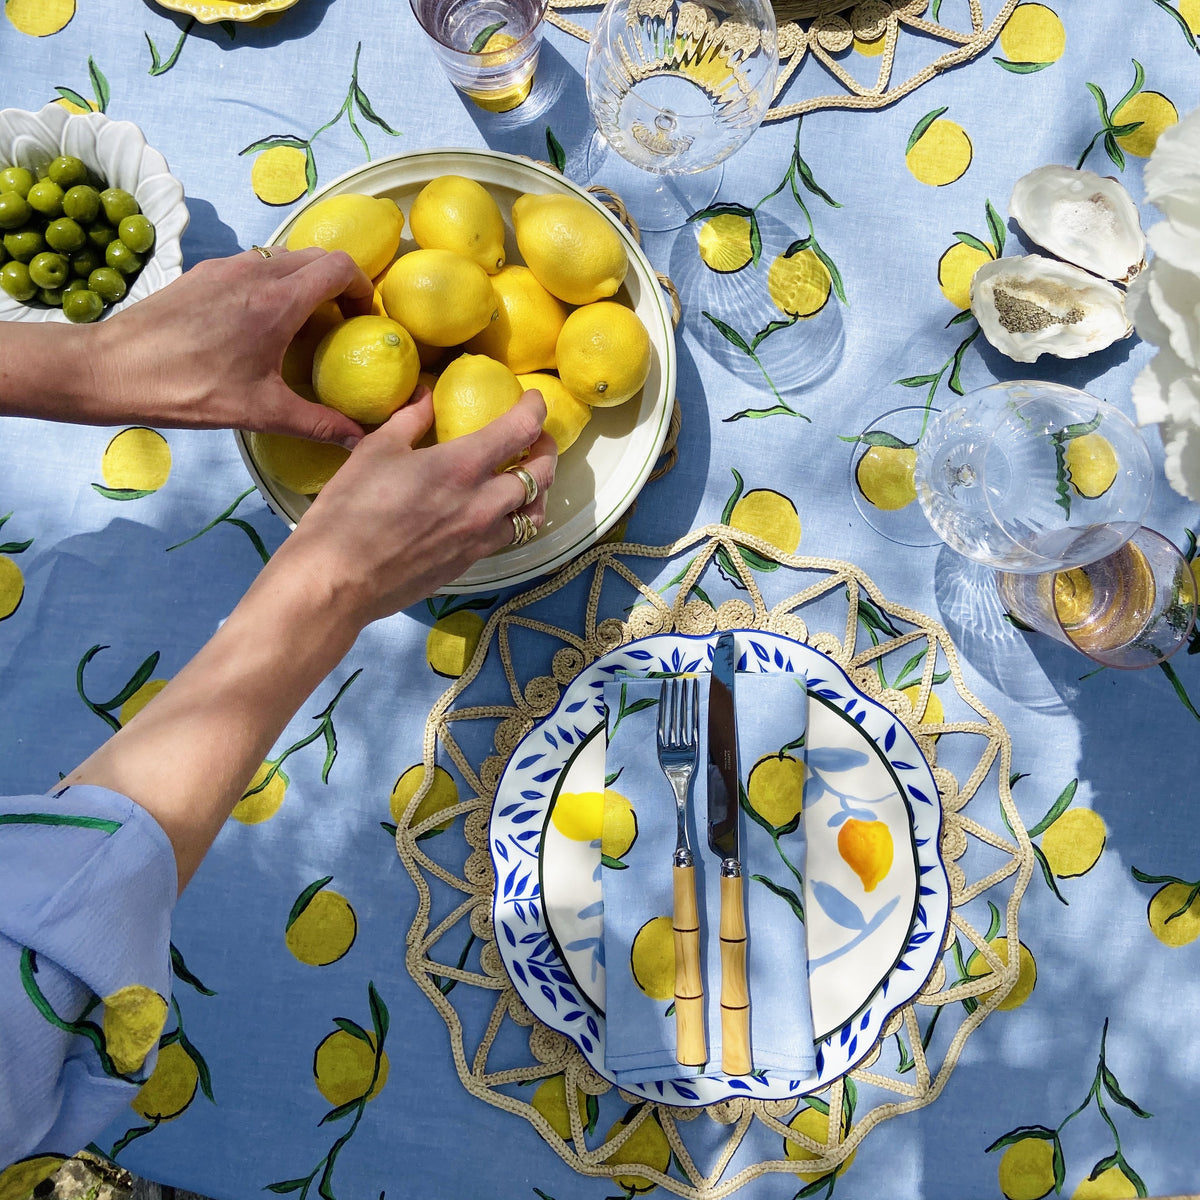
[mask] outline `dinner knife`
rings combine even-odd
[[[739,787],[737,739],[734,699],[736,653],[733,633],[720,634],[715,648],[710,684],[708,726],[708,836],[710,848],[721,859],[720,878],[721,1013],[722,1021],[722,1070],[728,1075],[746,1075],[751,1069],[749,1030],[749,998],[746,970],[746,932],[739,841]]]

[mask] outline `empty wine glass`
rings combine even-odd
[[[776,23],[771,0],[607,0],[590,41],[585,73],[588,102],[599,132],[589,148],[589,177],[626,198],[641,228],[656,231],[678,228],[712,201],[719,187],[722,171],[713,169],[747,141],[762,120],[772,99],[778,68]],[[649,187],[645,171],[658,177],[657,186]]]

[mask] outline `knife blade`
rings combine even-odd
[[[751,1071],[749,1032],[749,997],[746,972],[746,933],[740,857],[738,748],[735,709],[735,681],[736,651],[733,633],[720,634],[715,648],[710,683],[708,723],[708,839],[711,850],[720,858],[720,930],[721,964],[722,1070],[728,1075],[745,1075]]]

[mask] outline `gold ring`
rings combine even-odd
[[[254,245],[250,248],[255,251],[264,259],[270,259],[273,255],[270,249],[258,245]]]
[[[530,472],[522,466],[515,465],[507,468],[506,472],[515,475],[521,482],[525,491],[522,507],[533,503],[538,498],[539,490],[537,482]]]
[[[531,519],[524,512],[514,512],[509,514],[513,525],[513,537],[509,545],[515,547],[523,546],[536,536],[537,531]]]

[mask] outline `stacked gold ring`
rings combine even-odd
[[[520,480],[525,490],[525,494],[522,507],[531,504],[537,499],[539,492],[537,481],[529,471],[519,464],[506,468],[506,471]]]
[[[254,245],[250,248],[256,252],[264,259],[269,259],[274,256],[270,249],[258,245]]]
[[[513,525],[513,536],[510,545],[515,547],[524,545],[536,536],[537,531],[531,519],[525,513],[517,511],[510,514]]]

